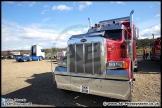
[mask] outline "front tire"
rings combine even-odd
[[[32,61],[32,58],[30,58],[29,61]]]
[[[136,68],[134,68],[134,72],[138,72],[138,67]]]
[[[42,61],[43,60],[42,57],[39,57],[39,60]]]
[[[138,72],[138,62],[136,60],[134,63],[134,71],[133,69],[134,72]]]
[[[42,57],[40,57],[39,56],[38,61],[42,61]]]

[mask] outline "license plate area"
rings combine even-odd
[[[87,93],[88,95],[89,91],[89,86],[80,85],[80,92],[85,93]]]

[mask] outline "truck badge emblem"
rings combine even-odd
[[[86,42],[88,40],[84,39],[79,40],[82,42]]]

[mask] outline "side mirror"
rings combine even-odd
[[[44,52],[44,49],[41,49],[41,52]]]

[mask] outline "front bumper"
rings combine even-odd
[[[124,100],[128,100],[131,93],[131,89],[132,89],[131,85],[131,81],[127,80],[123,80],[125,79],[120,80],[118,79],[114,79],[114,74],[113,77],[107,78],[106,77],[108,73],[110,74],[113,72],[106,72],[105,78],[103,77],[91,77],[83,76],[79,75],[79,73],[74,76],[68,72],[67,73],[67,68],[61,67],[56,67],[53,73],[53,80],[56,81],[57,88],[62,89],[73,91],[80,92],[80,86],[88,86],[89,88],[89,94],[91,94],[106,97],[119,99]],[[121,73],[120,75],[119,79],[121,77]],[[122,78],[123,78],[124,75],[122,75]],[[117,75],[116,78],[118,78]],[[124,78],[126,79],[125,76]]]

